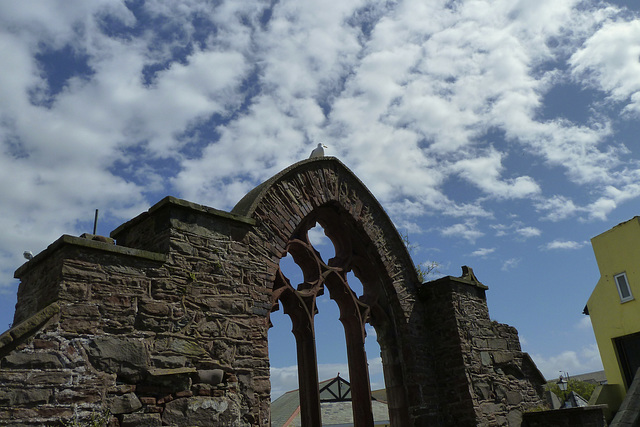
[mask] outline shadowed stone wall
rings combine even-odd
[[[340,275],[352,270],[363,284],[364,294],[359,299],[380,342],[392,426],[428,426],[519,425],[524,409],[541,404],[537,389],[544,380],[526,354],[522,354],[515,329],[489,321],[484,288],[468,269],[462,278],[447,278],[421,285],[405,247],[387,215],[363,184],[335,158],[301,161],[253,190],[229,213],[168,197],[113,232],[110,239],[89,235],[82,237],[64,236],[19,269],[15,276],[21,279],[13,328],[0,336],[0,425],[59,425],[60,421],[105,416],[112,426],[171,425],[269,426],[270,398],[268,343],[269,313],[281,303],[273,287],[279,272],[279,260],[288,252],[291,239],[300,238],[318,221],[339,250],[335,259],[322,268]],[[323,285],[323,272],[301,288]]]
[[[485,295],[487,287],[478,281],[471,269],[463,266],[463,275],[459,277],[445,277],[425,284],[419,291],[429,314],[427,324],[435,351],[434,360],[442,397],[442,411],[446,425],[519,426],[525,409],[541,406],[540,396],[546,381],[528,355],[522,352],[516,329],[507,325],[490,320]]]

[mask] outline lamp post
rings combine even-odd
[[[568,372],[566,372],[560,371],[560,375],[559,379],[556,383],[560,389],[562,391],[566,391],[568,386],[568,383],[570,378]]]
[[[556,383],[562,392],[567,390],[567,380],[566,382],[561,374],[559,378],[559,379]]]

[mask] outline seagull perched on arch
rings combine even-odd
[[[324,157],[324,148],[327,148],[327,146],[321,143],[318,143],[317,147],[311,152],[310,158]]]

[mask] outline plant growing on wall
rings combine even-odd
[[[72,419],[63,422],[64,427],[104,427],[108,426],[111,418],[111,414],[108,408],[100,412],[92,412],[88,420],[79,420],[77,412]]]
[[[425,262],[416,264],[414,263],[419,279],[423,283],[429,280],[431,275],[435,275],[441,273],[437,268],[441,265],[435,261],[425,261]],[[399,233],[412,258],[417,247],[417,245],[412,243],[409,238],[408,233]]]

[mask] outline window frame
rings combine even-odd
[[[613,277],[620,300],[621,304],[635,299],[632,292],[626,272],[621,272],[623,273],[615,274]],[[618,280],[618,279],[621,275],[624,279],[629,296],[627,297],[623,297],[623,294],[621,290],[620,284]]]

